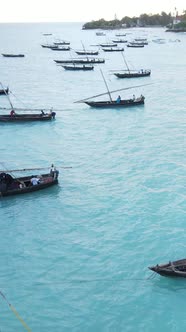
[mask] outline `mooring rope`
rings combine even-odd
[[[1,290],[0,293],[0,294],[5,301],[8,305],[9,307],[16,317],[21,323],[28,332],[31,332],[31,330],[25,322],[21,317],[14,307],[12,307],[14,306],[10,304],[5,296],[2,292]]]

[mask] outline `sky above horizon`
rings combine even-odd
[[[129,17],[138,16],[143,13],[152,14],[160,14],[163,10],[167,13],[175,13],[175,6],[177,9],[179,14],[183,14],[183,10],[186,10],[186,0],[176,0],[178,1],[170,0],[157,1],[141,0],[140,1],[134,0],[116,0],[113,2],[106,0],[95,0],[92,2],[85,0],[51,0],[10,0],[1,2],[0,23],[11,22],[86,22],[103,18],[106,20],[111,20],[115,18],[115,16],[120,20],[125,16],[131,16]]]

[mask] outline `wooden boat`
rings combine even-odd
[[[82,55],[98,55],[99,53],[99,51],[87,50],[79,50],[75,51],[77,53],[75,54]]]
[[[55,171],[51,171],[50,173],[38,175],[39,174],[25,176],[21,177],[13,177],[8,173],[10,172],[4,172],[0,173],[0,198],[2,197],[15,195],[28,193],[44,189],[54,185],[58,183],[58,175],[59,173],[56,169]]]
[[[180,259],[182,260],[173,261],[167,262],[169,263],[159,265],[159,264],[149,267],[149,269],[163,276],[178,277],[182,277],[186,278],[186,259]]]
[[[139,86],[123,88],[112,91],[109,90],[108,86],[101,70],[100,70],[105,84],[108,92],[100,94],[91,97],[77,101],[75,102],[78,103],[84,103],[92,107],[97,108],[122,108],[130,106],[135,106],[144,104],[145,97],[142,94],[141,96],[137,98],[133,95],[133,98],[131,99],[122,99],[120,98],[122,97],[118,96],[117,100],[113,100],[111,96],[111,93],[118,92],[118,91],[127,90],[132,88],[139,87]],[[95,101],[91,99],[93,98],[99,97],[101,96],[109,94],[108,95],[110,100],[99,101]]]
[[[134,78],[143,77],[150,76],[151,72],[151,70],[138,70],[140,71],[133,70],[129,70],[131,71],[126,70],[125,72],[121,73],[115,73],[113,74],[119,78]]]
[[[42,44],[40,45],[44,48],[48,48],[50,49],[56,46],[53,44]]]
[[[17,122],[21,122],[38,121],[47,121],[55,119],[55,112],[52,112],[48,114],[33,114],[35,113],[21,114],[21,113],[19,114],[15,113],[15,115],[0,115],[0,122],[13,122],[13,123]]]
[[[63,41],[58,41],[54,42],[54,45],[70,45],[70,42],[69,41],[61,40]]]
[[[43,36],[47,36],[52,35],[52,33],[43,33]]]
[[[124,51],[124,48],[118,47],[105,47],[107,48],[103,48],[101,49],[105,52],[120,52]]]
[[[94,69],[94,66],[88,65],[79,65],[75,64],[73,65],[68,65],[62,66],[65,70],[76,71],[80,71],[78,70],[85,71],[89,71]]]
[[[140,41],[142,42],[138,41],[131,41],[130,44],[133,45],[148,45],[148,42],[146,41]]]
[[[15,123],[16,122],[35,121],[45,121],[55,119],[56,113],[52,110],[53,109],[49,110],[49,113],[45,113],[43,109],[38,109],[36,114],[31,112],[36,110],[26,109],[22,109],[18,110],[25,113],[17,113],[14,111],[17,109],[15,109],[9,96],[6,92],[5,94],[10,105],[10,107],[9,109],[5,108],[1,108],[4,110],[8,110],[9,112],[9,114],[8,115],[4,114],[1,114],[0,117],[0,122],[11,122]],[[3,86],[1,82],[0,83],[0,84],[5,92],[6,91]],[[40,115],[38,112],[38,111],[40,111]]]
[[[96,64],[94,63],[98,64],[105,63],[105,59],[101,58],[95,58],[88,57],[84,58],[75,58],[69,59],[57,60],[53,60],[58,64],[71,64],[69,63],[75,64],[73,63],[78,64]]]
[[[117,43],[103,43],[99,45],[102,47],[116,47],[117,45]]]
[[[145,97],[143,96],[141,96],[141,97],[133,99],[129,99],[123,100],[121,98],[120,102],[115,101],[111,100],[107,101],[84,101],[86,104],[92,107],[97,108],[114,108],[112,107],[122,108],[131,106],[135,106],[139,105],[144,104]]]
[[[25,55],[23,54],[4,54],[3,52],[2,56],[7,57],[25,57]]]
[[[144,46],[144,44],[139,44],[135,43],[137,44],[133,44],[129,43],[131,44],[127,44],[127,47],[136,48],[143,48]]]
[[[58,45],[49,48],[54,51],[69,51],[70,49],[70,47],[68,46],[57,46]]]
[[[135,38],[134,40],[138,42],[146,42],[147,40],[147,38]]]
[[[127,69],[123,70],[121,71],[123,72],[118,72],[113,74],[119,78],[132,78],[143,77],[150,76],[151,72],[151,70],[147,69],[143,70],[145,69],[137,70],[131,70],[128,65],[123,53],[121,53],[125,64]]]
[[[9,93],[9,88],[8,87],[5,89],[0,89],[0,95],[5,95]]]
[[[127,43],[128,41],[124,39],[117,39],[113,40],[113,42],[118,44],[119,43]]]

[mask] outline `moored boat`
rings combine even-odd
[[[132,78],[145,77],[150,76],[151,72],[151,70],[138,70],[140,71],[132,70],[129,71],[125,70],[127,71],[120,73],[122,72],[115,73],[113,74],[119,78]]]
[[[186,259],[180,259],[182,260],[172,261],[167,262],[169,263],[163,264],[158,264],[154,266],[149,267],[149,269],[161,275],[162,276],[178,277],[182,277],[186,278]]]
[[[83,58],[77,58],[67,59],[57,60],[53,60],[58,64],[71,64],[69,63],[75,64],[73,63],[78,64],[98,64],[105,63],[105,59],[101,58],[96,58],[87,57]]]
[[[25,55],[23,54],[6,54],[2,53],[2,56],[7,57],[25,57]]]
[[[57,46],[50,47],[51,50],[56,51],[69,51],[70,50],[70,46],[61,46],[55,45]]]
[[[55,119],[56,112],[52,112],[48,114],[29,113],[27,114],[21,113],[23,114],[19,113],[19,114],[16,113],[12,115],[8,114],[10,115],[1,114],[0,117],[0,122],[13,122],[11,123],[20,122],[38,121],[49,121]]]
[[[0,198],[2,197],[15,195],[28,193],[44,189],[54,185],[58,183],[58,177],[59,171],[55,169],[53,165],[52,166],[50,172],[45,174],[37,174],[18,177],[12,176],[11,177],[10,172],[4,171],[0,173]],[[14,174],[16,171],[15,169]]]
[[[141,94],[141,96],[137,98],[133,94],[133,98],[129,99],[121,99],[120,94],[115,101],[110,94],[112,93],[125,90],[127,90],[133,88],[140,87],[138,86],[123,88],[111,91],[109,89],[107,83],[101,70],[102,69],[100,69],[107,91],[106,93],[102,93],[85,99],[82,99],[78,101],[75,102],[78,103],[84,103],[88,105],[89,106],[96,108],[122,108],[130,106],[135,106],[139,105],[144,104],[145,97]],[[93,98],[100,97],[108,94],[109,98],[109,100],[96,101],[92,100]]]
[[[133,44],[129,43],[131,44],[127,44],[127,47],[136,48],[143,48],[144,46],[144,44],[132,43]]]
[[[88,65],[83,65],[85,64],[81,65],[76,65],[78,64],[70,65],[71,64],[62,66],[65,70],[76,71],[80,71],[78,70],[85,71],[89,71],[94,69],[94,66]]]
[[[79,50],[75,51],[77,53],[75,54],[82,55],[98,55],[99,53],[99,51],[95,50],[97,51],[91,50]]]
[[[5,89],[0,89],[0,95],[5,95],[9,93],[9,88],[8,87]]]
[[[83,102],[92,107],[99,108],[114,108],[112,107],[122,108],[131,106],[135,106],[144,104],[145,97],[141,95],[139,98],[126,99],[122,99],[118,102],[117,100],[99,101],[85,101]]]
[[[151,70],[147,69],[144,70],[144,69],[137,70],[131,69],[129,67],[123,53],[121,53],[124,61],[127,68],[127,69],[121,71],[123,72],[116,72],[113,74],[119,78],[134,78],[150,76],[151,72]]]
[[[124,51],[124,48],[120,47],[105,47],[107,48],[103,48],[101,49],[105,52],[120,52]]]

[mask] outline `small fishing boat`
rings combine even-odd
[[[0,117],[0,122],[11,122],[15,123],[16,122],[35,121],[46,121],[50,120],[55,119],[56,113],[52,110],[54,109],[50,109],[48,113],[45,113],[43,109],[37,109],[37,114],[33,112],[36,111],[28,108],[29,109],[18,109],[19,114],[18,112],[17,114],[17,110],[13,105],[9,95],[6,92],[5,94],[10,105],[10,108],[2,108],[5,112],[5,110],[9,111],[9,114],[1,114]],[[3,87],[2,83],[0,83],[0,84],[5,92],[6,91]],[[40,113],[38,113],[39,110]]]
[[[146,41],[140,41],[142,42],[138,41],[131,41],[130,44],[133,45],[148,45],[148,42]]]
[[[120,47],[105,47],[107,48],[103,48],[101,49],[105,52],[120,52],[124,51],[124,48]]]
[[[57,45],[49,48],[54,51],[69,51],[70,49],[70,47],[68,46],[59,46]]]
[[[114,40],[113,41],[113,42],[118,44],[119,43],[127,43],[128,41],[129,40],[121,39],[116,39]]]
[[[43,36],[48,36],[52,35],[52,33],[43,33]]]
[[[121,73],[122,72],[115,73],[113,74],[119,78],[132,78],[145,77],[150,76],[151,72],[151,70],[143,70],[143,69],[138,71],[134,70],[129,70],[129,71],[127,70]]]
[[[44,48],[48,48],[50,49],[56,46],[53,44],[42,44],[40,45]]]
[[[114,108],[112,107],[122,108],[131,106],[135,106],[144,104],[145,97],[143,96],[138,97],[140,98],[130,99],[122,99],[118,102],[117,100],[99,101],[85,101],[83,102],[90,106],[96,108]]]
[[[66,65],[62,66],[65,70],[76,71],[80,71],[78,70],[85,71],[89,71],[94,69],[94,66],[88,65],[79,65],[75,64],[73,65]]]
[[[9,174],[13,171],[1,171],[0,176],[0,198],[2,197],[15,195],[28,193],[44,189],[54,185],[58,183],[58,177],[59,171],[55,169],[53,165],[52,166],[50,172],[45,174],[37,174],[18,177],[16,177]],[[20,171],[18,170],[14,170],[14,173]],[[25,168],[24,171],[28,171]]]
[[[147,40],[147,38],[135,38],[134,40],[138,42],[146,42]]]
[[[147,69],[143,70],[145,69],[136,70],[130,69],[125,58],[123,53],[121,53],[124,61],[127,68],[127,69],[121,71],[123,72],[117,72],[113,74],[119,78],[134,78],[150,76],[151,72],[151,70]]]
[[[5,95],[9,93],[9,88],[8,87],[5,89],[0,89],[0,95]]]
[[[133,98],[129,99],[121,99],[120,95],[116,100],[112,100],[111,93],[126,90],[133,88],[139,87],[140,86],[130,87],[124,88],[111,91],[109,89],[106,81],[101,70],[100,70],[106,87],[108,92],[100,94],[91,97],[77,101],[75,102],[78,103],[84,103],[88,105],[89,106],[96,108],[124,108],[131,106],[135,106],[144,104],[145,97],[142,94],[141,96],[137,98],[133,95]],[[99,96],[107,95],[108,93],[109,99],[109,100],[100,101],[96,101],[92,100],[92,98],[101,97]],[[147,84],[146,84],[144,85],[149,85]]]
[[[98,64],[105,63],[105,59],[101,58],[96,58],[87,57],[83,58],[75,58],[69,59],[57,60],[53,60],[58,64],[71,64],[69,63],[75,64],[73,63],[78,64]]]
[[[172,261],[167,262],[169,263],[159,265],[159,264],[149,267],[149,269],[163,276],[177,277],[181,277],[186,278],[186,259],[180,259],[182,260]]]
[[[100,46],[105,48],[108,47],[116,47],[117,45],[117,43],[104,43],[100,44]]]
[[[2,56],[7,57],[15,57],[13,58],[18,57],[25,57],[25,55],[23,54],[6,54],[2,53]]]
[[[62,41],[58,41],[54,42],[54,45],[70,45],[70,42],[69,41],[61,40]]]
[[[77,53],[75,54],[82,55],[98,55],[99,53],[99,51],[95,50],[96,51],[92,50],[79,50],[75,51]]]
[[[13,123],[18,122],[22,122],[39,121],[49,121],[55,119],[56,112],[52,112],[50,113],[44,114],[40,113],[42,114],[36,113],[38,114],[30,113],[26,114],[22,113],[23,114],[19,113],[19,114],[16,113],[12,115],[8,114],[8,115],[1,114],[0,117],[0,122],[9,122]],[[29,110],[24,110],[27,111]]]
[[[136,48],[143,48],[144,46],[144,44],[139,44],[135,43],[131,44],[132,43],[128,44],[127,43],[127,47]]]

